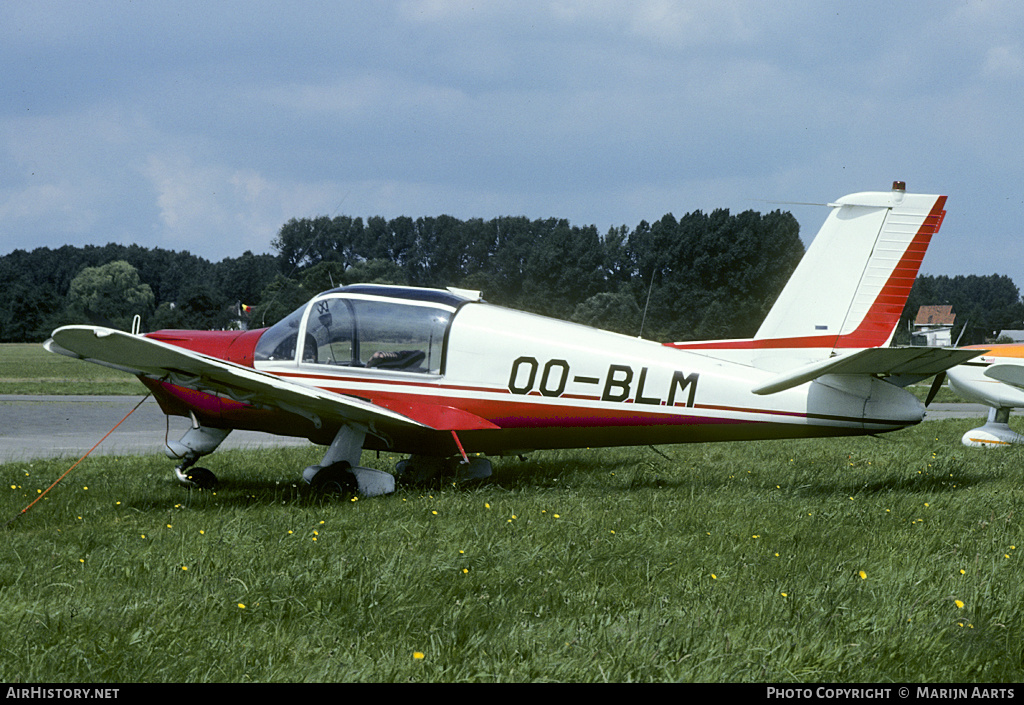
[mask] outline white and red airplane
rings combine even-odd
[[[920,423],[925,407],[901,385],[930,377],[981,353],[929,348],[888,348],[928,244],[943,220],[945,196],[908,194],[900,181],[890,191],[852,194],[839,200],[753,339],[662,344],[486,304],[477,292],[357,284],[324,292],[270,328],[243,332],[160,331],[140,336],[96,326],[62,326],[45,345],[47,350],[132,372],[152,391],[166,414],[191,417],[193,427],[165,451],[180,462],[175,472],[181,482],[205,485],[216,479],[193,463],[214,450],[233,428],[302,437],[329,447],[319,465],[306,468],[302,476],[313,485],[349,481],[367,496],[394,490],[395,476],[359,466],[362,450],[388,450],[412,455],[396,467],[398,477],[425,478],[452,467],[461,478],[490,475],[489,455],[508,455],[543,449],[878,434]]]
[[[995,344],[968,348],[984,352],[981,356],[950,369],[946,373],[951,390],[961,397],[990,407],[987,421],[983,426],[966,432],[962,438],[962,443],[969,447],[999,448],[1024,443],[1024,437],[1011,429],[1008,422],[1012,408],[1024,407],[1024,344]],[[936,386],[941,385],[943,374],[936,377]]]

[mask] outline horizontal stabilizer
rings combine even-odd
[[[768,382],[753,389],[753,393],[761,395],[774,394],[814,380],[825,375],[866,375],[883,377],[896,376],[916,376],[922,379],[932,376],[980,355],[986,351],[964,349],[921,347],[898,347],[894,348],[868,348],[855,353],[830,358],[806,365],[777,376]]]

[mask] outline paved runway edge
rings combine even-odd
[[[0,395],[0,463],[54,457],[80,457],[140,401],[138,396],[62,396]],[[188,420],[181,417],[165,417],[155,399],[149,398],[93,453],[109,455],[135,455],[162,454],[166,439],[178,440],[188,427]],[[235,430],[225,441],[222,448],[254,448],[310,445],[308,440]],[[934,404],[929,407],[925,420],[985,417],[989,408],[979,404],[956,403],[952,404]]]
[[[58,457],[80,457],[98,441],[140,401],[139,396],[62,396],[0,395],[0,463]],[[156,401],[150,397],[94,451],[94,455],[137,455],[162,454],[166,439],[178,440],[190,424],[184,417],[165,417]],[[233,431],[221,448],[249,448],[295,446],[310,446],[309,440],[243,431]]]

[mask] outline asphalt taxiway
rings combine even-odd
[[[139,402],[139,397],[125,396],[50,396],[0,395],[0,463],[40,458],[67,457],[79,458],[98,441]],[[165,440],[178,440],[189,426],[188,420],[182,417],[166,417],[155,400],[148,398],[92,454],[129,455],[162,454]],[[250,448],[311,445],[308,440],[244,431],[232,431],[220,448]],[[989,408],[982,405],[959,403],[955,404],[934,404],[929,407],[926,419],[986,417]]]
[[[40,458],[67,457],[80,458],[139,403],[141,397],[123,396],[50,396],[0,395],[0,463]],[[175,416],[165,417],[155,399],[147,398],[92,454],[129,455],[162,454],[166,440],[178,440],[189,427],[188,419]],[[308,440],[244,431],[233,431],[222,444],[221,449],[312,445]]]

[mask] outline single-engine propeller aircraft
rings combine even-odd
[[[1024,436],[1010,429],[1008,422],[1012,408],[1024,407],[1024,345],[1014,344],[997,344],[972,347],[985,353],[981,356],[957,366],[936,377],[934,389],[941,385],[944,377],[948,377],[949,386],[958,396],[991,407],[985,424],[964,434],[961,441],[965,446],[995,448],[1024,443]]]
[[[945,196],[908,194],[900,181],[890,191],[859,193],[840,198],[753,339],[662,344],[486,304],[478,292],[358,284],[326,291],[268,329],[227,332],[164,330],[142,335],[80,324],[55,330],[45,349],[134,373],[152,391],[166,414],[191,417],[192,427],[165,452],[180,462],[175,471],[180,482],[204,485],[216,479],[194,463],[214,450],[233,428],[303,437],[328,447],[320,464],[306,468],[302,476],[313,485],[349,481],[365,496],[393,491],[395,475],[359,466],[362,450],[387,450],[411,455],[395,467],[398,478],[425,479],[448,468],[459,477],[487,477],[492,465],[483,455],[510,455],[543,449],[878,434],[922,421],[925,407],[901,386],[932,376],[977,355],[980,351],[888,347],[928,245],[943,220]]]

